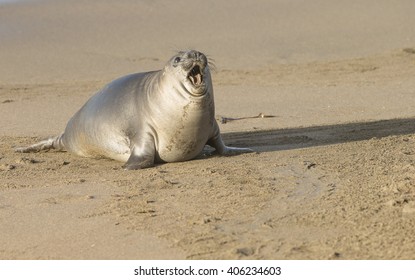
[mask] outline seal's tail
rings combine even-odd
[[[63,150],[65,149],[63,144],[62,139],[63,134],[58,136],[49,138],[47,139],[34,144],[27,147],[20,147],[15,149],[16,152],[27,153],[35,152],[39,152],[43,150],[51,150],[49,149]]]

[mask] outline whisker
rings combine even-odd
[[[214,59],[209,55],[205,54],[206,58],[207,58],[207,62],[210,70],[216,72],[217,70],[216,64]]]

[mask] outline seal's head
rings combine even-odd
[[[211,80],[208,60],[206,56],[202,53],[193,49],[188,51],[182,51],[170,59],[166,67],[168,67],[174,74],[179,80],[188,93],[193,96],[198,97],[202,96],[209,92],[209,88],[211,88]]]

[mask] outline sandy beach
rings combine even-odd
[[[0,3],[0,259],[415,259],[415,28],[415,4],[411,0],[259,1],[167,1],[30,0]],[[185,49],[196,49],[206,53],[216,66],[212,74],[215,95],[216,115],[226,145],[253,148],[257,152],[230,157],[202,156],[187,162],[160,164],[153,168],[135,171],[122,170],[120,161],[82,158],[65,152],[17,153],[12,149],[61,133],[72,115],[97,91],[111,81],[126,74],[161,69],[174,52]],[[257,118],[260,113],[270,117]]]

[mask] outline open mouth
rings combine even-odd
[[[200,66],[199,65],[195,65],[190,71],[188,75],[189,80],[191,81],[194,86],[198,86],[202,84],[203,82],[203,77]]]

